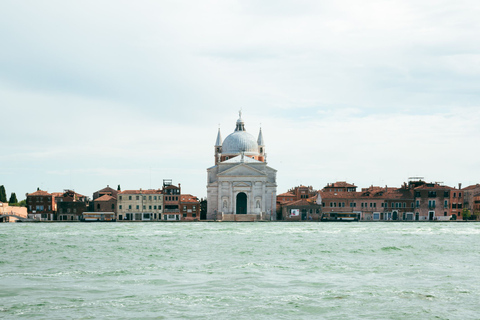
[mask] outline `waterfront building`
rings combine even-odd
[[[164,199],[164,210],[162,219],[165,221],[180,221],[182,217],[180,210],[181,192],[181,185],[174,186],[171,179],[163,179],[163,185],[162,192],[164,196],[163,201]]]
[[[292,204],[298,206],[303,203],[303,207],[300,211],[300,218],[295,217],[296,220],[308,220],[308,214],[318,212],[312,204],[320,204],[321,219],[326,220],[340,220],[351,219],[367,221],[414,220],[414,215],[413,211],[414,199],[412,188],[405,184],[400,188],[371,186],[367,188],[363,188],[360,193],[356,191],[357,187],[355,185],[344,182],[336,182],[327,185],[320,191],[309,190],[316,196],[303,197],[289,202],[279,202],[278,219],[291,220],[292,218],[291,213],[293,208]],[[290,190],[287,194],[293,194]],[[311,207],[306,207],[309,203]],[[305,210],[302,215],[302,209]],[[306,200],[302,202],[299,200]]]
[[[458,209],[456,208],[453,215],[451,213],[451,196],[455,189],[447,186],[441,185],[438,183],[426,183],[422,181],[421,185],[414,188],[415,204],[415,220],[427,220],[431,221],[436,220],[440,220],[461,219],[461,215],[458,217]],[[462,196],[460,191],[460,197]]]
[[[317,204],[316,200],[313,196],[312,198],[303,198],[286,203],[282,206],[280,215],[277,212],[277,220],[294,221],[319,221],[322,216],[322,208],[321,204]]]
[[[182,214],[182,220],[189,221],[196,221],[200,220],[200,204],[198,198],[190,194],[182,194],[180,197],[180,206]]]
[[[471,185],[466,187],[462,189],[463,193],[464,204],[464,208],[468,209],[473,215],[476,210],[475,207],[474,199],[475,195],[479,194],[480,192],[480,184],[474,184],[476,185]]]
[[[207,168],[207,220],[237,221],[276,220],[276,170],[267,166],[265,144],[261,128],[257,139],[247,132],[240,112],[239,118],[236,123],[235,130],[222,141],[220,130],[218,132],[215,144],[215,166]]]
[[[117,205],[116,220],[121,221],[125,220],[130,221],[156,221],[161,220],[161,216],[163,208],[163,195],[161,189],[152,189],[146,190],[140,189],[138,190],[128,190],[122,191],[117,194]]]
[[[39,190],[26,195],[28,218],[39,221],[51,221],[55,220],[56,206],[55,200],[55,196],[45,191],[39,189]]]
[[[480,192],[476,194],[474,194],[473,199],[473,205],[472,214],[476,215],[477,218],[477,220],[480,215]]]
[[[107,212],[114,213],[116,216],[117,206],[117,199],[111,195],[105,194],[94,200],[93,201],[93,212]]]
[[[57,209],[57,213],[56,220],[63,221],[81,221],[84,212],[88,211],[89,204],[90,202],[87,196],[82,195],[72,190],[65,190],[62,195],[58,195],[55,197],[55,201]]]

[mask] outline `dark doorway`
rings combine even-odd
[[[246,214],[247,212],[247,196],[245,193],[241,192],[242,193],[237,194],[236,201],[236,214]]]
[[[394,221],[398,220],[398,214],[395,210],[392,215],[392,220],[394,220]]]
[[[429,212],[429,219],[430,221],[434,220],[434,212],[430,211],[432,212]]]
[[[307,213],[306,209],[302,209],[301,214],[301,220],[303,221],[307,220]]]

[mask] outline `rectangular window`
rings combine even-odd
[[[420,206],[420,201],[418,200],[416,200],[416,207],[419,208]]]
[[[136,200],[139,200],[139,196],[136,196]]]
[[[146,196],[143,196],[143,200],[146,200]]]
[[[152,196],[149,196],[149,200],[152,200]]]
[[[151,204],[150,206],[149,204],[149,210],[153,209],[152,208]]]
[[[154,200],[157,200],[157,196],[154,196]]]
[[[196,210],[196,206],[194,204],[192,208],[194,211]]]
[[[139,205],[136,205],[136,209],[138,210],[139,209]]]
[[[185,206],[183,206],[183,211],[186,211],[187,207]]]
[[[122,205],[119,205],[119,209],[122,210]]]
[[[154,210],[158,209],[157,208],[156,204],[155,206],[154,204]]]
[[[444,203],[444,208],[448,208],[448,200],[445,200]]]
[[[119,200],[122,200],[122,196],[119,196]]]
[[[146,205],[143,205],[143,210],[147,209],[146,208]]]
[[[132,200],[132,196],[129,196],[129,200]]]
[[[433,198],[437,197],[436,191],[428,191],[428,197],[433,197]]]
[[[132,207],[133,206],[129,205],[128,209],[132,209]]]

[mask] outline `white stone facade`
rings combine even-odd
[[[237,139],[241,142],[236,151],[230,144],[228,152],[233,157],[223,161],[218,161],[215,166],[207,169],[208,174],[207,183],[207,219],[214,220],[250,221],[263,220],[274,220],[276,217],[276,170],[268,166],[266,162],[257,160],[242,149],[245,144],[241,139]],[[237,136],[245,132],[246,139],[253,140],[246,134],[241,117],[237,122],[237,128],[233,134]],[[259,151],[264,152],[263,137],[260,130],[259,139],[261,145],[256,145]],[[216,149],[216,154],[221,148],[221,142],[217,136]],[[241,220],[236,218],[232,219],[232,215],[242,215],[237,218],[247,218],[251,216],[253,220],[245,219]],[[248,147],[252,150],[252,145]]]

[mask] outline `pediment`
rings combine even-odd
[[[219,177],[234,176],[246,176],[263,177],[268,176],[263,172],[261,171],[249,166],[245,164],[239,164],[218,174]]]

